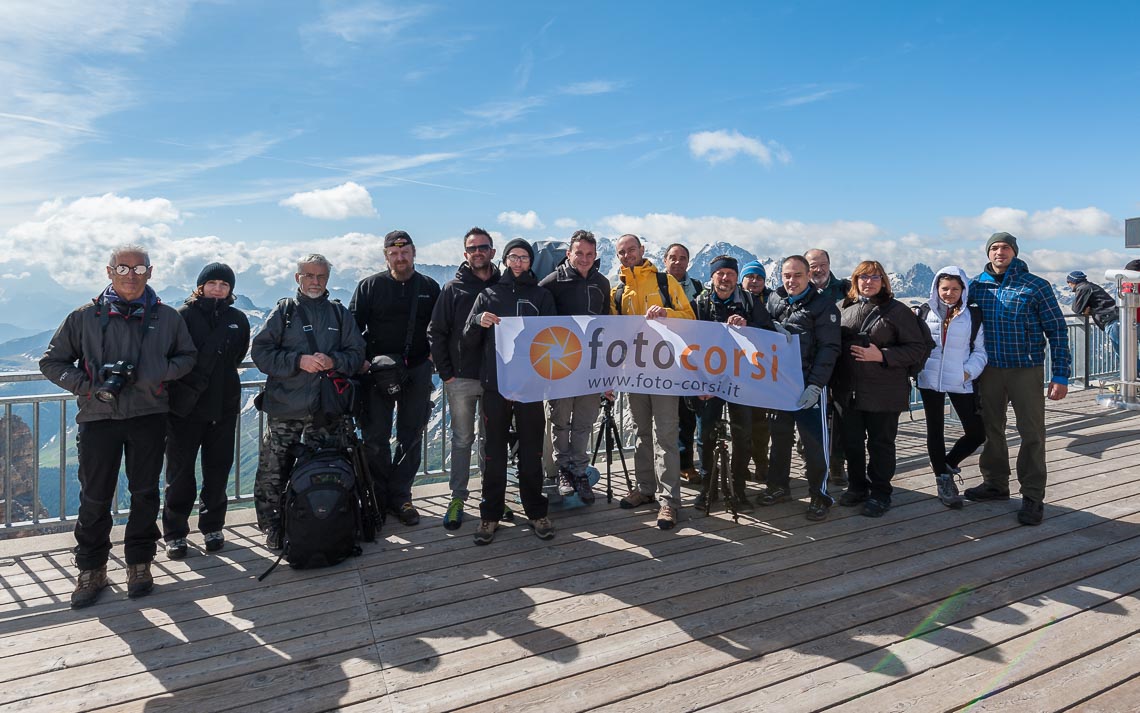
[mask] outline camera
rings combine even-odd
[[[871,347],[871,341],[869,333],[865,332],[860,332],[854,335],[853,345],[865,348]]]
[[[94,392],[95,398],[105,403],[115,402],[125,386],[133,380],[135,372],[135,365],[124,360],[120,360],[113,363],[106,364],[99,370],[102,383]]]

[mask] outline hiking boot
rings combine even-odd
[[[569,471],[564,469],[559,469],[557,477],[557,486],[559,494],[563,496],[570,496],[576,491],[574,474]]]
[[[128,565],[127,570],[127,591],[128,597],[132,599],[141,597],[149,594],[152,590],[154,585],[154,581],[150,571],[150,562],[145,562],[136,564]]]
[[[514,512],[508,507],[504,506],[503,513],[499,519],[499,522],[514,522],[515,516]]]
[[[460,527],[464,517],[463,500],[459,498],[452,498],[447,508],[443,522],[444,528],[448,530],[455,530]]]
[[[78,576],[77,585],[71,596],[70,605],[72,609],[80,609],[94,604],[102,591],[110,584],[106,572],[106,565],[100,568],[80,571]]]
[[[655,502],[655,496],[646,494],[638,490],[633,490],[619,501],[619,506],[623,509],[633,509],[651,503]]]
[[[826,519],[832,503],[828,497],[827,499],[817,496],[810,499],[806,514],[806,518],[811,521],[822,521]]]
[[[579,497],[583,503],[588,504],[594,503],[596,498],[592,488],[589,482],[589,476],[584,473],[575,477],[575,488]]]
[[[867,500],[868,496],[866,492],[848,489],[842,493],[839,499],[839,505],[845,507],[851,507],[862,503]]]
[[[536,536],[542,540],[549,540],[553,538],[555,534],[555,530],[553,525],[548,517],[543,517],[531,521],[532,528]]]
[[[703,510],[714,504],[719,500],[718,496],[709,497],[707,493],[701,491],[694,500],[694,509]]]
[[[952,473],[936,475],[938,497],[945,506],[955,509],[962,509],[964,502],[964,498],[960,495]]]
[[[702,483],[703,479],[699,471],[694,467],[680,469],[680,476],[682,480],[692,485],[698,485]]]
[[[283,539],[280,530],[276,527],[270,526],[265,529],[265,547],[272,551],[280,551],[283,546]]]
[[[965,499],[973,501],[1008,500],[1010,496],[1008,490],[1001,490],[984,482],[982,484],[966,489],[963,493]]]
[[[420,516],[417,510],[411,502],[405,502],[394,511],[401,523],[407,526],[414,526],[419,524],[420,520]]]
[[[755,511],[755,507],[746,494],[742,494],[733,499],[733,506],[736,512],[741,513],[750,513]]]
[[[204,533],[204,544],[207,552],[216,552],[222,549],[225,543],[225,539],[223,531],[219,531]]]
[[[165,551],[168,558],[174,560],[181,560],[186,556],[188,549],[187,540],[184,538],[176,538],[165,542]]]
[[[658,528],[662,530],[669,530],[673,528],[677,522],[678,516],[677,509],[670,505],[663,503],[660,508],[657,521]]]
[[[766,486],[762,492],[757,497],[757,502],[762,506],[771,506],[788,500],[790,495],[788,488],[780,487]]]
[[[890,508],[890,504],[874,498],[868,498],[864,504],[862,515],[867,517],[876,518],[882,517]]]
[[[498,523],[494,521],[482,520],[473,538],[476,545],[485,545],[489,544],[493,541],[495,533],[498,528]]]
[[[1044,509],[1043,502],[1027,497],[1023,496],[1022,500],[1022,504],[1017,516],[1019,523],[1026,525],[1038,525],[1042,523]]]

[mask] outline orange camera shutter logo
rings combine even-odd
[[[567,377],[576,370],[582,360],[582,349],[580,339],[571,331],[561,326],[553,326],[545,329],[535,336],[530,347],[529,355],[532,366],[539,375],[550,380],[557,380]]]

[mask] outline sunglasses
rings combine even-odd
[[[122,276],[127,275],[132,272],[137,275],[141,276],[146,274],[150,271],[151,267],[147,265],[139,265],[131,266],[120,264],[111,267],[115,274]]]
[[[473,254],[483,252],[489,252],[494,248],[489,244],[482,244],[465,247],[465,253]]]

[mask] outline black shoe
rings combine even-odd
[[[757,497],[757,502],[762,506],[771,506],[788,500],[790,495],[788,488],[767,486]]]
[[[405,502],[397,509],[393,511],[404,526],[414,526],[419,524],[420,520],[420,516],[417,510],[411,502]]]
[[[811,521],[821,521],[825,520],[827,516],[832,503],[829,499],[817,496],[812,498],[806,512],[806,518]]]
[[[575,489],[582,502],[586,504],[591,504],[595,502],[596,497],[592,487],[590,484],[588,475],[584,473],[575,477],[574,482]]]
[[[503,513],[499,519],[499,522],[514,522],[515,516],[514,512],[508,507],[504,506]]]
[[[186,557],[188,550],[188,545],[185,538],[176,538],[165,542],[165,551],[168,558],[172,560],[179,560]]]
[[[745,494],[741,494],[732,501],[736,512],[741,513],[751,513],[755,511],[755,507],[753,504]]]
[[[277,527],[270,526],[264,530],[265,536],[265,544],[266,548],[272,551],[280,551],[283,546],[283,539],[282,534]]]
[[[1017,516],[1019,523],[1026,525],[1038,525],[1042,523],[1044,509],[1043,502],[1022,496],[1022,504]]]
[[[842,493],[839,499],[839,505],[845,507],[851,507],[857,505],[866,501],[868,497],[868,493],[861,491],[856,491],[849,489]]]
[[[204,541],[206,552],[216,552],[222,549],[225,543],[225,539],[223,531],[219,530],[220,531],[209,532],[204,534]]]
[[[1010,495],[1008,490],[1001,490],[984,482],[977,486],[965,489],[962,494],[967,499],[973,501],[1008,500]]]
[[[694,501],[694,508],[698,510],[705,510],[706,505],[710,507],[718,501],[720,497],[714,497],[710,500],[708,496],[705,492],[699,493]]]
[[[870,498],[865,501],[862,513],[863,516],[875,518],[882,517],[890,508],[890,504],[874,498]]]

